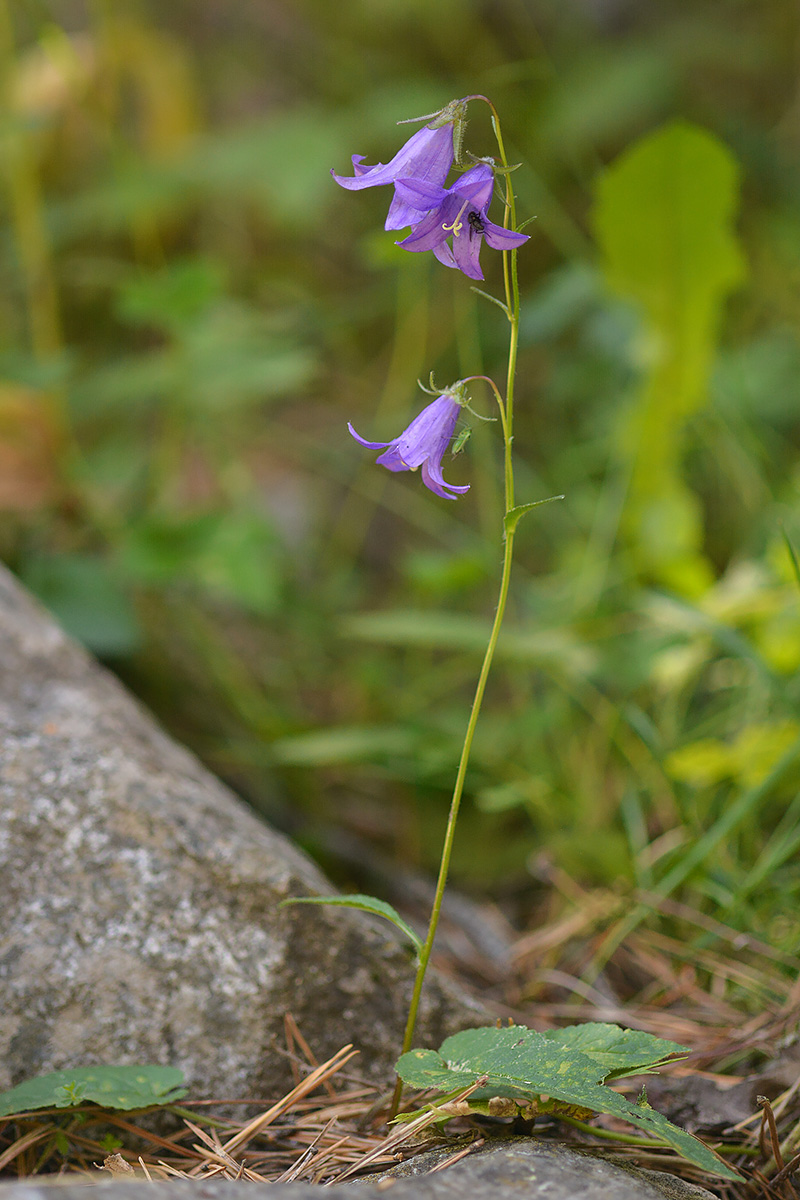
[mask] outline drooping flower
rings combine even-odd
[[[458,121],[463,122],[463,103],[457,100],[442,111],[434,122],[417,131],[405,144],[388,164],[363,165],[363,155],[352,155],[354,177],[344,177],[331,172],[335,181],[348,190],[359,190],[370,187],[396,183],[399,178],[417,180],[441,187],[452,165],[454,157],[454,128]],[[395,191],[384,226],[388,230],[397,230],[412,225],[420,219],[421,213],[415,197],[403,200]],[[429,206],[423,199],[423,211]]]
[[[422,179],[397,178],[396,193],[402,201],[419,212],[427,210],[414,226],[410,234],[397,244],[412,252],[432,250],[439,261],[449,267],[458,269],[471,278],[480,280],[484,278],[480,267],[479,256],[483,238],[493,249],[508,250],[518,247],[528,240],[528,235],[514,232],[491,222],[487,215],[494,187],[494,173],[488,164],[480,163],[464,173],[449,189]],[[452,235],[452,248],[447,242]]]
[[[381,449],[385,451],[376,461],[391,471],[415,470],[421,467],[422,480],[426,487],[443,498],[456,499],[456,495],[469,490],[469,485],[460,486],[448,484],[442,477],[442,458],[451,441],[460,410],[466,400],[456,384],[451,391],[440,394],[432,403],[428,404],[399,436],[388,443],[370,442],[361,437],[349,422],[348,428],[352,436],[362,445],[370,449]]]

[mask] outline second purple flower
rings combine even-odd
[[[362,445],[370,449],[381,449],[385,451],[376,461],[391,471],[415,470],[421,467],[422,480],[427,488],[443,498],[456,499],[456,495],[468,491],[470,485],[449,485],[442,477],[442,458],[452,439],[455,427],[463,402],[452,393],[445,392],[439,396],[420,413],[398,437],[387,443],[370,442],[361,437],[349,422],[348,428],[352,436]]]

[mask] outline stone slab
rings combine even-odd
[[[292,1082],[284,1046],[283,1015],[289,1011],[321,1061],[349,1042],[359,1047],[358,1074],[388,1080],[401,1037],[413,974],[410,953],[387,923],[354,911],[310,906],[278,907],[287,896],[331,893],[333,889],[302,851],[273,830],[166,734],[114,678],[69,638],[4,568],[0,571],[0,1091],[41,1073],[80,1065],[150,1063],[181,1067],[193,1098],[278,1098]],[[419,1042],[434,1043],[459,1027],[485,1023],[489,1014],[434,972],[424,998]]]

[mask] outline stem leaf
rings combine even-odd
[[[470,290],[497,305],[510,320],[510,313],[507,305],[502,301],[483,290],[471,285]]]
[[[559,500],[563,500],[565,496],[561,494],[537,501],[515,506],[515,507],[509,510],[504,519],[504,526],[506,534],[510,534],[514,532],[518,523],[523,516],[534,508]]]
[[[417,934],[403,919],[390,904],[365,894],[352,894],[347,896],[315,897],[293,897],[282,902],[280,907],[295,904],[315,904],[353,908],[379,916],[391,922],[412,942],[418,956],[422,948],[422,940]]]

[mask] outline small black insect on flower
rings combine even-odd
[[[483,221],[478,211],[474,210],[468,214],[468,222],[472,230],[476,233],[480,234],[484,233],[485,229]]]

